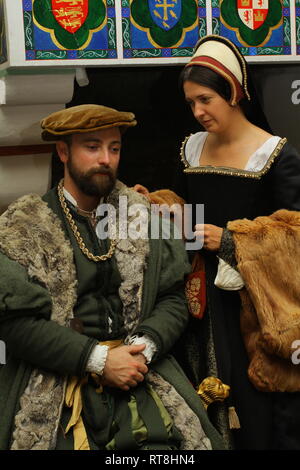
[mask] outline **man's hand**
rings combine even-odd
[[[135,359],[139,362],[143,364],[146,364],[146,357],[142,354],[144,353],[138,353],[133,355]]]
[[[199,241],[203,241],[203,248],[210,251],[218,251],[220,248],[222,235],[224,229],[214,225],[206,224],[197,224],[195,227],[195,236],[201,240]]]
[[[107,386],[119,388],[125,391],[128,391],[130,387],[135,387],[140,382],[144,381],[144,375],[148,372],[148,368],[145,364],[146,360],[142,353],[145,348],[145,344],[140,345],[133,345],[129,346],[125,345],[119,346],[108,351],[105,367],[104,366],[102,377],[102,384]]]

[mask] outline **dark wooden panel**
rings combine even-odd
[[[53,144],[42,144],[40,145],[33,145],[11,146],[0,146],[0,157],[5,156],[28,155],[41,154],[48,153],[52,153],[54,149],[55,148]]]

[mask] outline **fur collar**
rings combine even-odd
[[[116,225],[113,230],[117,242],[115,255],[122,280],[119,293],[123,306],[124,325],[128,335],[131,334],[137,325],[141,309],[144,273],[149,253],[149,244],[148,239],[135,239],[131,238],[121,239],[119,231],[119,198],[123,197],[127,198],[127,207],[128,209],[134,205],[141,205],[147,209],[146,213],[149,214],[149,204],[145,198],[135,191],[131,190],[118,180],[117,184],[107,200],[116,208]],[[128,215],[127,222],[127,231],[136,214]]]

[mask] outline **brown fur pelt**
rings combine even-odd
[[[268,217],[259,217],[252,221],[246,219],[229,222],[228,229],[233,233],[236,249],[236,256],[239,271],[245,283],[246,288],[241,291],[242,308],[241,317],[241,329],[250,361],[248,373],[250,379],[257,389],[264,391],[292,392],[300,391],[300,367],[292,363],[293,341],[300,338],[300,284],[299,280],[300,266],[300,213],[286,210],[280,210]]]
[[[174,192],[168,189],[163,189],[149,193],[149,198],[151,203],[154,204],[166,204],[171,207],[174,204],[178,204],[183,208],[185,201]]]

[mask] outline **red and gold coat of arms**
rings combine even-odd
[[[240,18],[245,25],[252,30],[258,29],[265,21],[267,17],[269,9],[269,0],[237,0],[238,13]]]
[[[84,23],[87,17],[88,13],[88,2],[81,0],[51,0],[52,10],[54,16],[59,24],[67,31],[71,33],[75,33]]]

